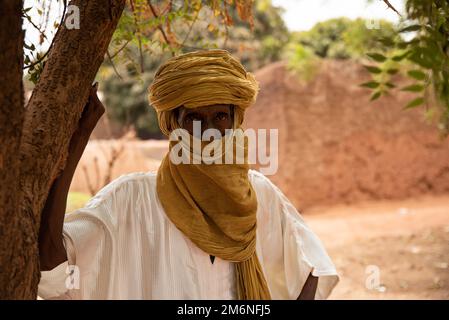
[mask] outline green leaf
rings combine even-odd
[[[399,71],[399,69],[395,68],[389,68],[391,69],[387,69],[387,73],[391,75],[397,74]]]
[[[419,97],[411,101],[406,105],[404,109],[407,109],[414,108],[424,103],[424,101],[425,101],[423,97]]]
[[[425,87],[422,85],[418,84],[414,84],[402,88],[401,91],[419,92],[423,91]]]
[[[362,87],[364,87],[374,89],[379,87],[380,85],[380,83],[376,81],[368,81],[370,82],[366,82],[360,85]]]
[[[395,43],[394,40],[388,37],[382,37],[378,39],[377,40],[377,41],[388,47],[390,47],[394,46]]]
[[[376,100],[381,96],[381,92],[379,91],[374,92],[371,96],[370,101],[372,101]]]
[[[409,41],[400,41],[397,43],[397,47],[400,49],[406,49],[406,48],[417,44],[421,41],[420,40],[419,38],[415,38]]]
[[[417,31],[421,29],[421,25],[411,25],[399,30],[398,32],[402,33],[404,32],[408,32]]]
[[[417,80],[424,80],[426,78],[426,74],[423,72],[419,70],[411,70],[407,72],[409,76]]]
[[[385,85],[386,86],[390,88],[394,88],[397,86],[395,85],[394,84],[390,82],[386,82]]]
[[[431,69],[433,65],[432,60],[433,59],[428,56],[428,52],[422,48],[416,48],[412,54],[407,59],[417,64],[422,67],[429,69]]]
[[[367,56],[368,56],[372,59],[378,62],[384,62],[386,59],[387,58],[383,55],[378,53],[368,53]]]
[[[34,44],[27,45],[24,41],[24,47],[29,50],[32,51],[36,50],[35,49],[35,48]]]
[[[375,66],[371,66],[365,65],[364,66],[370,73],[377,74],[381,73],[382,71],[381,69]]]
[[[403,53],[402,54],[396,55],[392,57],[392,60],[397,62],[401,61],[409,55],[410,51],[407,51]]]

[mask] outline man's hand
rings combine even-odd
[[[297,300],[314,300],[317,288],[318,282],[318,277],[312,276],[312,274],[310,273]]]
[[[82,131],[86,131],[90,133],[95,127],[101,117],[105,112],[105,108],[97,96],[98,83],[95,83],[91,88],[87,102],[79,122],[79,129]]]
[[[98,122],[101,117],[105,112],[105,108],[97,96],[98,83],[95,83],[91,88],[89,93],[88,100],[82,112],[77,128],[73,134],[70,144],[69,155],[79,149],[80,145],[84,145],[82,148],[84,150],[85,144],[89,138],[91,134]]]

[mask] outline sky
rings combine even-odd
[[[399,16],[393,11],[387,8],[386,4],[380,0],[372,0],[370,4],[365,0],[272,0],[272,4],[276,6],[281,7],[285,10],[283,18],[290,31],[299,31],[308,30],[314,26],[317,22],[339,17],[347,17],[353,19],[360,17],[368,19],[385,19],[394,22],[399,22]],[[390,2],[399,12],[403,12],[404,0],[390,0]]]
[[[42,50],[47,50],[55,33],[54,29],[51,25],[54,21],[59,21],[61,16],[62,10],[62,0],[57,3],[55,2],[51,7],[50,18],[50,26],[47,30],[46,34],[47,38],[41,46],[38,45],[40,35],[39,31],[34,28],[25,18],[23,24],[23,29],[26,30],[25,35],[25,40],[27,44],[33,43],[36,47]],[[37,0],[24,0],[24,8],[33,7],[28,13],[31,17],[32,21],[37,25],[40,25],[40,23],[43,19],[43,17],[39,15],[37,9],[42,7],[40,4],[36,5]],[[26,52],[29,51],[25,49]]]

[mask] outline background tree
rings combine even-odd
[[[303,80],[310,81],[319,70],[321,59],[343,59],[364,60],[367,51],[382,50],[387,47],[382,40],[386,38],[390,39],[394,39],[398,37],[397,32],[392,23],[382,20],[368,20],[359,18],[354,20],[346,18],[336,18],[320,22],[313,26],[310,30],[301,32],[293,32],[290,37],[290,40],[284,51],[283,55],[288,62],[288,68],[295,73]]]
[[[368,51],[384,49],[385,45],[378,39],[389,38],[394,38],[397,34],[393,24],[384,20],[368,20],[359,18],[354,20],[347,18],[336,18],[317,23],[308,31],[292,33],[292,42],[297,43],[309,49],[317,56],[321,58],[347,59],[352,58],[362,58]]]

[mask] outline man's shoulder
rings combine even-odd
[[[150,171],[148,172],[134,172],[120,175],[120,176],[113,180],[102,188],[90,199],[86,205],[88,207],[95,206],[106,200],[119,196],[123,193],[125,193],[124,197],[125,196],[130,196],[130,192],[137,192],[148,186],[151,192],[151,188],[154,188],[156,180],[156,172]]]
[[[254,169],[249,169],[248,172],[248,176],[250,180],[255,182],[264,184],[268,183],[270,184],[272,183],[269,178],[259,171],[258,171]]]
[[[119,191],[127,186],[140,186],[145,183],[149,182],[151,184],[155,181],[156,177],[156,173],[151,171],[152,172],[134,172],[121,175],[117,178],[112,181],[100,190],[97,194],[106,195],[110,193]]]
[[[272,182],[269,178],[262,173],[256,170],[252,169],[251,168],[248,172],[248,177],[250,182],[257,193],[272,191],[278,190],[277,189],[277,188]]]

